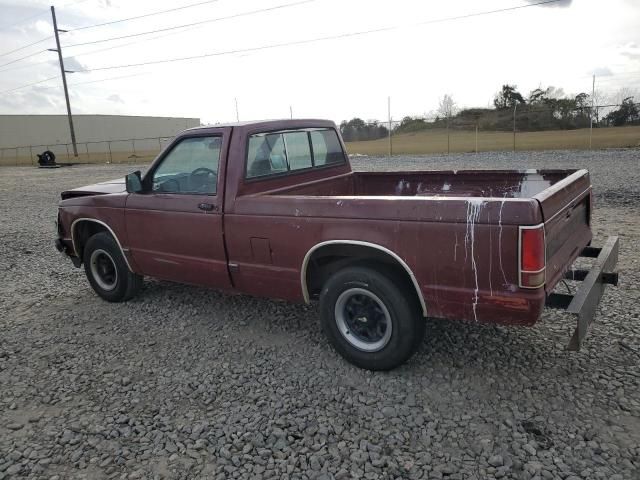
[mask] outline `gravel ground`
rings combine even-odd
[[[124,175],[132,166],[80,166],[52,171],[9,167],[0,169],[0,478],[259,478],[342,479],[352,478],[541,479],[640,479],[640,341],[639,326],[640,170],[638,149],[594,152],[557,152],[396,158],[394,168],[438,168],[589,167],[596,192],[595,230],[597,243],[612,232],[621,235],[620,287],[608,289],[581,353],[563,351],[573,324],[568,316],[548,310],[535,328],[510,328],[429,320],[427,338],[417,355],[406,365],[389,373],[373,373],[350,366],[333,352],[320,332],[316,309],[147,280],[142,294],[130,303],[113,305],[100,300],[91,290],[82,273],[53,249],[55,209],[60,190]],[[357,168],[385,169],[388,160],[360,157],[353,160]]]

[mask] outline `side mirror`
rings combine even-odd
[[[126,175],[125,179],[126,187],[126,191],[129,193],[138,193],[143,190],[142,186],[141,171],[136,171]]]

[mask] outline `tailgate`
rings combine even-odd
[[[534,197],[540,204],[544,221],[546,250],[546,279],[545,290],[550,293],[566,271],[569,269],[584,247],[590,243],[592,236],[590,228],[591,204],[591,185],[588,171],[582,169],[557,182]]]

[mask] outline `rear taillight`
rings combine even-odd
[[[545,268],[546,264],[545,245],[545,237],[544,224],[534,226],[523,226],[519,227],[520,238],[519,239],[519,273],[520,287],[525,288],[539,288],[543,286],[545,282]]]

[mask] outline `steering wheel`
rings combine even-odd
[[[209,189],[207,187],[210,185],[209,178],[211,175],[213,178],[213,185],[217,184],[217,173],[211,169],[204,167],[199,167],[192,171],[189,175],[188,180],[189,190],[194,191],[205,192]]]

